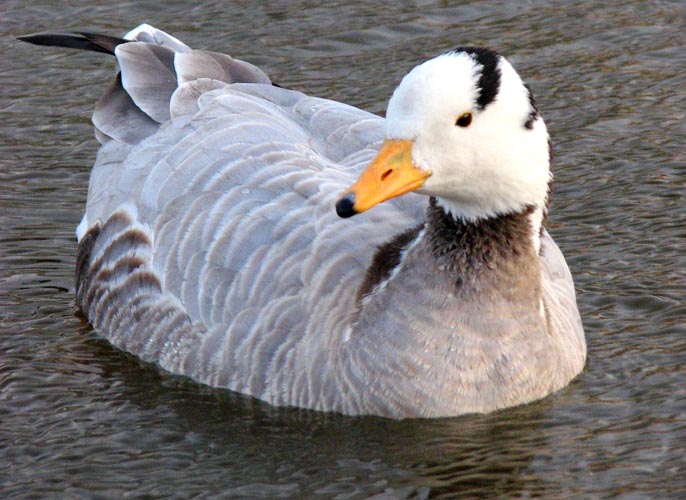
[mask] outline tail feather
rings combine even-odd
[[[44,32],[17,37],[18,40],[37,45],[48,46],[63,47],[109,54],[114,56],[114,50],[118,45],[130,41],[122,38],[99,34],[83,32],[73,33],[57,33]]]
[[[22,41],[36,45],[62,47],[108,54],[116,57],[120,72],[113,83],[97,104],[92,119],[96,129],[96,136],[103,145],[113,139],[123,145],[132,146],[154,133],[162,123],[187,113],[194,113],[198,110],[197,101],[203,93],[234,83],[254,83],[270,85],[271,81],[263,71],[249,63],[235,59],[228,55],[193,49],[174,37],[147,24],[142,24],[125,34],[123,38],[88,32],[43,32],[17,37]]]

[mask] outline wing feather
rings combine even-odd
[[[266,75],[253,66],[220,54],[194,50],[153,27],[141,26],[125,37],[135,41],[119,43],[114,49],[122,74],[97,106],[93,119],[103,143],[91,175],[86,215],[79,229],[91,274],[79,295],[90,318],[114,344],[177,373],[183,373],[199,381],[261,396],[276,404],[331,405],[335,390],[321,373],[336,374],[332,366],[339,341],[344,338],[358,288],[378,246],[423,218],[424,206],[418,194],[392,200],[351,221],[340,219],[334,211],[335,200],[373,157],[384,135],[384,119],[347,105],[273,86]],[[128,233],[136,235],[128,245],[121,238]],[[94,244],[86,235],[98,233]]]
[[[584,366],[586,354],[586,343],[579,311],[577,306],[575,289],[572,276],[562,253],[548,233],[544,229],[541,239],[542,285],[544,301],[547,310],[555,311],[555,314],[548,314],[549,327],[553,334],[558,336],[565,343],[564,350],[571,361],[570,366]],[[570,372],[570,377],[576,374]]]

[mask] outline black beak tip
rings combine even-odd
[[[339,216],[343,218],[349,218],[357,213],[354,208],[355,198],[354,193],[346,193],[336,204],[336,211]]]

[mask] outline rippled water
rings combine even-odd
[[[3,498],[45,497],[96,498],[438,498],[454,496],[635,497],[686,497],[686,256],[686,209],[683,192],[686,184],[686,30],[686,7],[681,1],[587,2],[467,2],[452,8],[452,2],[374,2],[323,7],[314,2],[179,2],[155,3],[4,0],[0,13],[0,493]],[[196,47],[229,52],[262,66],[280,84],[380,112],[400,77],[415,64],[458,45],[477,44],[497,48],[510,59],[533,88],[554,140],[556,182],[549,226],[573,270],[590,350],[587,369],[567,388],[541,402],[484,416],[396,422],[375,418],[350,418],[293,410],[277,410],[249,398],[201,386],[164,373],[108,346],[75,312],[72,277],[75,257],[74,229],[81,216],[96,145],[88,119],[93,104],[112,75],[111,61],[99,55],[32,47],[13,40],[13,36],[48,29],[87,29],[122,34],[143,20],[158,26]]]

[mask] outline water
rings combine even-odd
[[[140,6],[141,2],[5,0],[0,11],[0,368],[0,490],[3,498],[311,498],[576,497],[686,497],[686,280],[684,187],[686,183],[686,58],[683,2],[607,2],[592,7],[590,2],[468,2],[456,8],[449,2],[376,2],[317,7],[314,2],[166,2]],[[417,63],[460,44],[488,45],[505,53],[532,86],[554,140],[556,182],[549,228],[565,253],[574,274],[589,347],[588,367],[569,387],[540,402],[488,415],[449,419],[393,422],[377,418],[350,418],[269,407],[250,398],[207,388],[162,372],[108,346],[76,313],[73,297],[74,229],[82,214],[89,171],[96,148],[88,118],[93,105],[112,74],[111,61],[101,55],[37,48],[14,41],[12,36],[50,29],[87,29],[121,34],[144,20],[165,29],[195,47],[231,52],[261,66],[280,84],[382,113],[399,78]]]

